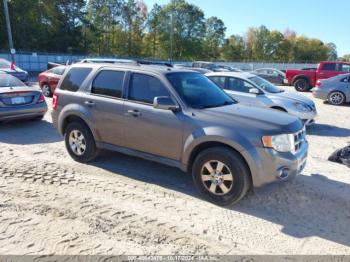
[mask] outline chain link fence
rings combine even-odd
[[[47,53],[36,53],[22,52],[15,55],[16,65],[21,68],[29,72],[40,72],[46,70],[48,62],[58,63],[62,64],[66,64],[67,62],[86,58],[93,56],[83,55],[79,55]],[[317,64],[301,63],[275,63],[253,62],[218,62],[218,64],[229,66],[241,69],[247,71],[254,70],[260,68],[275,68],[281,70],[292,69],[313,68],[317,67]],[[7,52],[0,52],[0,58],[2,58],[11,61],[11,55]],[[180,61],[182,62],[173,62],[176,63],[184,63],[188,64],[191,62]],[[110,58],[112,57],[105,56],[102,58]],[[162,62],[168,62],[167,60]]]

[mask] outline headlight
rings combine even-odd
[[[267,136],[262,137],[262,140],[264,147],[268,148],[272,148],[279,152],[292,152],[294,149],[294,135],[290,134],[281,134],[283,135]]]
[[[311,111],[310,107],[308,105],[301,103],[294,103],[294,105],[297,109],[299,111],[304,111],[306,112]]]

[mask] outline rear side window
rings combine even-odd
[[[154,77],[148,75],[140,74],[133,74],[131,80],[129,92],[129,100],[137,101],[146,103],[153,104],[154,98],[158,96],[170,96],[168,91],[165,86],[161,83],[161,81]]]
[[[67,74],[64,79],[60,87],[61,90],[65,90],[75,92],[79,89],[81,85],[92,70],[91,68],[72,68]]]
[[[325,63],[322,68],[322,70],[329,71],[336,71],[336,64],[334,63]]]
[[[92,88],[91,92],[95,94],[104,95],[119,98],[123,97],[122,96],[123,82],[125,73],[120,71],[105,70],[100,72],[94,80],[92,84]]]
[[[52,73],[59,75],[63,75],[64,71],[65,71],[65,67],[56,67],[52,69]]]
[[[209,77],[214,83],[220,87],[220,88],[225,89],[225,83],[226,79],[225,77],[215,76],[211,76],[213,77]]]

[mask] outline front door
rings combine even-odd
[[[264,94],[254,94],[250,93],[250,89],[255,88],[252,84],[242,79],[233,77],[227,77],[225,91],[234,98],[234,99],[243,104],[251,106],[265,107],[266,106],[264,102],[266,98]]]
[[[175,112],[168,110],[155,109],[153,106],[154,97],[161,96],[165,96],[172,97],[164,84],[155,76],[138,73],[133,73],[130,78],[128,94],[128,100],[125,102],[124,113],[126,117],[125,128],[125,139],[126,147],[143,152],[175,160],[180,160],[183,143],[183,125],[181,120],[182,116],[182,112]]]

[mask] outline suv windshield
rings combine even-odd
[[[25,84],[15,77],[14,77],[11,75],[6,74],[2,73],[0,73],[0,88],[9,87],[16,87],[25,86]]]
[[[263,89],[265,91],[269,93],[280,93],[284,91],[280,89],[275,86],[269,82],[262,78],[257,76],[252,77],[249,78],[247,78],[259,87]]]
[[[179,73],[171,73],[167,74],[167,78],[180,96],[190,107],[198,109],[217,107],[229,105],[236,103],[236,101],[234,100],[223,91],[210,80],[206,77],[201,74],[197,73],[185,72]]]

